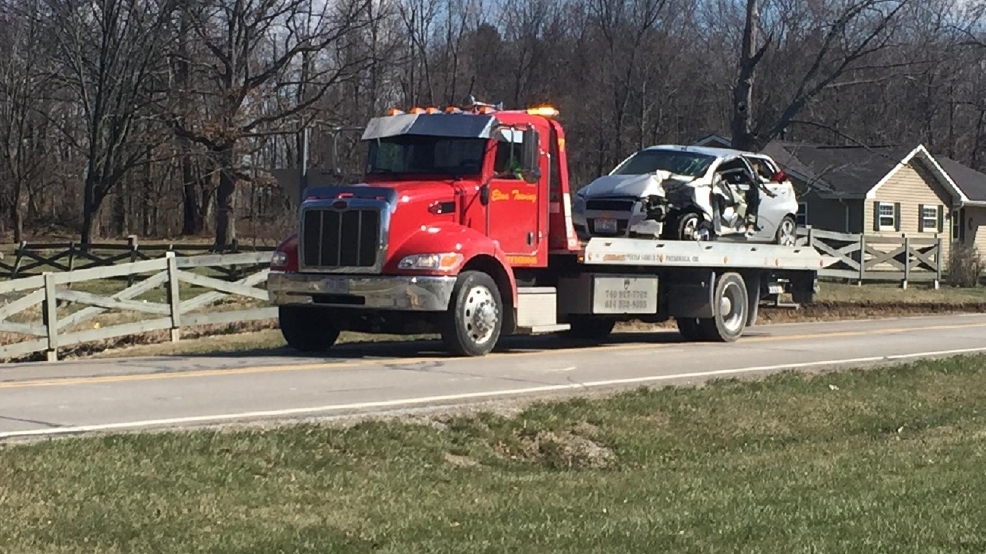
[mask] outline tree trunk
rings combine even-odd
[[[23,239],[23,216],[21,208],[21,183],[16,179],[14,183],[13,197],[11,201],[10,210],[11,224],[13,232],[13,243],[20,243]]]
[[[732,147],[741,150],[753,150],[755,145],[755,138],[753,134],[753,115],[752,111],[753,91],[756,64],[759,60],[756,38],[759,31],[759,19],[758,0],[747,0],[747,7],[742,49],[739,65],[739,73],[734,91],[733,102],[732,135],[731,141]]]
[[[129,220],[127,206],[127,201],[130,191],[129,180],[124,179],[117,187],[117,192],[114,196],[113,201],[113,229],[118,237],[126,236],[129,232]]]
[[[219,177],[219,184],[216,199],[216,235],[215,246],[217,250],[225,250],[232,246],[236,239],[235,218],[235,204],[236,178],[234,172],[234,157],[233,144],[230,144],[218,153]]]
[[[197,205],[196,180],[190,157],[191,155],[187,147],[187,141],[182,139],[183,144],[181,158],[181,170],[183,185],[183,219],[181,235],[186,236],[198,234],[201,230],[199,218],[199,209]]]
[[[99,207],[102,199],[98,189],[99,185],[95,176],[95,171],[92,166],[92,161],[85,180],[84,191],[83,219],[80,240],[83,245],[91,244],[96,234],[95,229]]]

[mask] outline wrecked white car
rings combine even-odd
[[[608,174],[595,180],[577,192],[573,209],[574,222],[580,236],[624,236],[682,240],[726,240],[794,245],[796,238],[796,216],[798,204],[792,183],[774,161],[765,155],[728,149],[671,145],[660,145],[641,150],[627,158]]]

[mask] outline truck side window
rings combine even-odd
[[[511,142],[499,140],[497,144],[496,156],[494,164],[494,172],[499,178],[510,179],[520,179],[520,173],[522,166],[520,159],[523,145],[520,143],[513,143],[513,158],[511,158]]]

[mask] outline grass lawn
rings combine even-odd
[[[815,298],[819,302],[910,304],[926,303],[945,304],[979,304],[986,303],[986,287],[964,288],[942,285],[937,291],[928,283],[910,283],[908,289],[902,289],[898,283],[867,282],[861,286],[822,280],[819,285],[819,291]]]
[[[758,382],[726,381],[697,389],[640,390],[604,398],[537,403],[518,413],[463,414],[426,419],[365,421],[348,427],[310,424],[262,430],[199,431],[66,439],[0,448],[0,550],[7,552],[457,552],[777,552],[981,552],[986,550],[986,416],[986,357],[965,357],[878,370],[801,376],[777,375]]]

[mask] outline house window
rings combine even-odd
[[[920,211],[920,221],[919,232],[939,232],[939,206],[932,206],[922,205],[919,207]]]
[[[879,230],[896,230],[896,216],[895,205],[888,203],[877,203],[878,224]]]
[[[808,218],[808,204],[805,202],[799,202],[796,217],[797,226],[802,227],[807,226]]]
[[[963,223],[965,219],[965,209],[954,209],[950,211],[951,225],[951,232],[952,240],[959,241],[964,241],[965,237]]]

